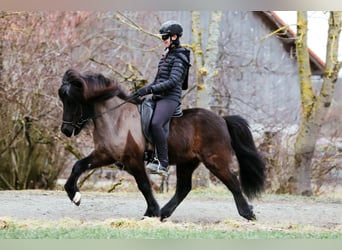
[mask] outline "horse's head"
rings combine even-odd
[[[59,96],[63,104],[63,121],[61,131],[68,137],[79,134],[86,124],[88,120],[95,118],[94,103],[101,102],[116,96],[122,99],[127,99],[127,95],[118,85],[116,81],[112,81],[101,74],[95,74],[91,73],[83,75],[73,69],[69,69],[65,73],[62,81],[62,85],[59,89]]]
[[[84,90],[86,85],[85,80],[79,73],[74,70],[69,70],[65,72],[63,77],[62,84],[58,91],[59,96],[63,104],[63,120],[61,128],[62,133],[69,137],[73,135],[78,135],[85,126],[90,117],[93,113],[93,109],[91,105],[85,101],[84,94]]]

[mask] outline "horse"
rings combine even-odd
[[[265,165],[262,157],[257,150],[247,121],[239,115],[220,116],[209,110],[201,108],[184,109],[181,117],[171,119],[169,128],[168,151],[170,165],[176,165],[176,186],[174,195],[161,209],[153,194],[149,177],[145,168],[144,155],[146,147],[146,139],[142,131],[141,118],[137,102],[129,101],[130,93],[120,86],[117,80],[111,80],[100,73],[81,73],[73,69],[68,69],[63,76],[62,84],[58,90],[58,94],[63,106],[61,132],[68,137],[77,136],[89,121],[93,121],[93,133],[94,149],[87,157],[76,161],[66,182],[64,188],[69,198],[75,205],[79,206],[81,201],[81,194],[77,185],[78,178],[86,171],[115,163],[134,177],[138,187],[145,199],[148,206],[143,216],[150,217],[158,217],[162,221],[171,215],[192,189],[192,176],[194,171],[201,163],[229,189],[233,196],[239,215],[248,220],[256,220],[253,208],[245,197],[252,199],[260,195],[263,190],[265,181]],[[239,174],[232,171],[231,166],[234,152],[239,165]]]

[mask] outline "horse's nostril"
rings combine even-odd
[[[62,125],[61,130],[62,133],[68,137],[71,137],[73,133],[74,128],[73,130],[73,128],[71,129],[66,126]]]

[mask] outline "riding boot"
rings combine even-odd
[[[146,168],[148,169],[149,173],[154,174],[158,174],[166,177],[167,175],[168,177],[168,158],[167,143],[165,147],[165,145],[158,145],[158,147],[156,143],[156,153],[157,157],[155,157],[153,161],[147,164]]]
[[[168,175],[168,167],[163,167],[158,159],[159,158],[154,158],[154,160],[146,165],[146,169],[147,168],[149,174],[158,174],[162,176],[167,177]]]

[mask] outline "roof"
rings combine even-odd
[[[295,57],[296,55],[295,50],[296,52],[296,47],[295,42],[296,34],[275,12],[271,11],[257,11],[257,13],[262,19],[271,29],[275,31],[282,27],[287,26],[287,28],[277,33],[277,37],[283,42],[284,48],[288,51],[290,55]],[[309,54],[311,70],[312,75],[323,75],[325,64],[323,60],[315,53],[309,48]]]

